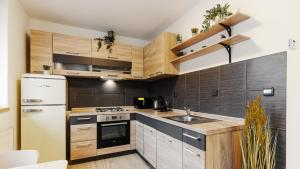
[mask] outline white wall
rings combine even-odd
[[[232,47],[232,58],[233,62],[261,56],[287,50],[287,41],[288,37],[287,34],[288,30],[287,25],[287,2],[283,0],[253,0],[249,1],[233,0],[213,0],[215,1],[200,0],[196,6],[170,26],[164,31],[177,32],[182,33],[184,39],[191,37],[191,33],[190,28],[195,27],[201,28],[203,17],[206,9],[210,9],[218,3],[224,4],[228,1],[231,6],[231,10],[234,12],[239,11],[249,15],[252,18],[233,27],[233,35],[237,34],[241,34],[249,36],[252,39]],[[180,64],[180,73],[184,73],[229,63],[228,62],[228,55],[225,49],[194,59],[184,63]],[[203,45],[207,45],[215,43],[220,40],[220,34],[219,34],[191,48],[198,49]],[[223,33],[227,35],[224,31]]]
[[[51,32],[66,34],[85,37],[92,38],[93,38],[106,35],[107,33],[99,31],[82,28],[71,26],[56,23],[40,20],[31,18],[30,21],[29,25],[30,29],[34,29],[46,31]],[[143,47],[144,46],[149,42],[144,40],[139,39],[122,36],[116,36],[116,41],[122,43],[131,44],[131,45]]]
[[[297,49],[291,49],[288,51],[287,66],[288,64],[287,75],[287,165],[286,169],[297,169],[299,168],[300,136],[300,131],[299,133],[300,125],[300,117],[299,100],[300,92],[299,88],[300,84],[300,47],[299,43],[300,39],[300,25],[299,21],[300,11],[299,12],[300,1],[294,0],[289,0],[289,14],[288,18],[289,22],[289,27],[288,34],[289,32],[289,37],[294,39],[298,41]]]
[[[26,63],[26,34],[28,30],[28,16],[23,8],[17,0],[2,0],[6,2],[6,8],[8,9],[7,22],[5,23],[8,29],[7,34],[7,40],[8,70],[8,104],[10,111],[6,113],[2,113],[0,116],[0,132],[13,131],[13,146],[15,150],[17,147],[17,136],[18,128],[17,124],[19,111],[19,81],[22,74],[25,73]],[[10,149],[9,144],[6,146],[0,145],[1,149]],[[11,143],[11,138],[5,137],[1,139],[8,139],[7,143]],[[8,136],[11,134],[6,134],[3,136]],[[4,140],[1,141],[5,142]]]

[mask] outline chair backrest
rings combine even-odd
[[[0,169],[4,169],[28,165],[36,164],[38,161],[39,154],[38,153],[36,150],[22,150],[18,151],[0,151]]]

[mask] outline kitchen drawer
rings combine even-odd
[[[205,169],[205,152],[197,148],[186,143],[183,143],[183,169]]]
[[[153,128],[156,129],[156,123],[160,123],[158,121],[154,119],[140,114],[136,114],[136,120]]]
[[[76,142],[92,140],[96,140],[97,138],[97,123],[92,123],[94,124],[90,124],[72,125],[71,128],[71,142]]]
[[[192,131],[185,129],[183,129],[183,142],[184,142],[201,150],[206,151],[206,136],[202,134]]]
[[[96,123],[97,123],[97,117],[96,115],[92,115],[90,116],[78,116],[70,117],[70,119],[69,120],[71,125],[87,124]]]
[[[94,141],[88,141],[73,143],[71,143],[71,160],[73,160],[85,158],[96,156],[97,153],[95,152],[97,151],[96,140],[92,140]]]
[[[71,70],[55,69],[53,69],[53,74],[56,75],[70,76],[75,77],[92,77],[92,72],[88,71]]]

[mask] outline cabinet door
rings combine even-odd
[[[132,62],[132,50],[130,45],[123,44],[119,43],[115,43],[112,47],[111,49],[111,53],[109,53],[108,58],[109,59],[125,61]]]
[[[71,143],[71,160],[81,159],[84,158],[96,156],[97,152],[97,141],[95,140],[91,141],[87,141],[81,142]]]
[[[192,146],[186,143],[183,143],[183,169],[205,169],[205,153],[199,149]]]
[[[165,64],[164,60],[165,62],[164,56],[165,58],[164,51],[164,37],[162,33],[160,36],[159,36],[155,39],[154,40],[152,44],[150,53],[151,53],[151,63],[152,74],[149,75],[151,76],[156,76],[160,74],[164,73]]]
[[[158,131],[157,132],[157,169],[182,169],[182,142],[167,135]]]
[[[147,77],[149,77],[150,74],[152,74],[151,63],[151,41],[144,49],[144,58],[143,56],[144,62],[144,75]]]
[[[134,150],[136,149],[136,122],[137,121],[134,120],[130,121],[130,141],[131,149]]]
[[[33,73],[41,73],[43,70],[43,65],[46,65],[53,66],[52,55],[52,33],[48,32],[41,31],[35,30],[31,30],[30,35],[30,72]]]
[[[137,121],[136,122],[136,149],[142,156],[144,153],[144,125],[141,123]]]
[[[92,40],[92,57],[95,58],[108,59],[109,51],[107,50],[105,45],[101,45],[103,46],[99,49],[98,48],[98,41],[96,40]]]
[[[66,35],[55,33],[53,35],[53,53],[58,54],[71,55],[87,57],[91,57],[91,40],[87,38],[85,38],[74,36]]]
[[[143,61],[144,63],[143,58],[143,48],[136,47],[132,47],[132,77],[136,79],[140,79],[144,77],[144,68]]]
[[[144,157],[152,166],[156,168],[156,135],[156,129],[153,128],[149,126],[145,125],[144,126]]]
[[[71,125],[71,142],[75,142],[91,140],[96,140],[97,138],[97,125],[96,123],[94,124],[87,124],[75,125]]]

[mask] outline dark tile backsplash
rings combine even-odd
[[[262,96],[262,103],[266,111],[269,116],[272,129],[278,132],[277,161],[277,169],[285,169],[286,131],[286,84],[287,62],[287,52],[280,53],[230,64],[213,68],[198,71],[164,79],[153,82],[129,81],[116,81],[113,85],[101,80],[93,79],[84,79],[68,78],[69,88],[69,108],[74,107],[97,106],[110,106],[133,105],[133,97],[144,96],[163,96],[174,108],[181,109],[185,107],[191,108],[193,111],[197,111],[221,115],[236,117],[244,117],[246,104],[250,99],[254,99],[258,95],[262,95],[262,89],[273,87],[275,90],[275,96]]]

